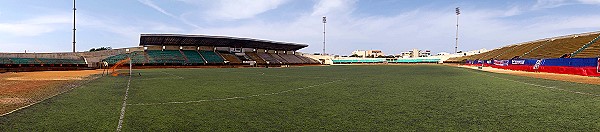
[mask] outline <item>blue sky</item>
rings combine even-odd
[[[255,0],[78,0],[77,5],[77,51],[84,51],[94,47],[109,46],[116,48],[138,46],[140,33],[169,33],[219,35],[242,37],[309,44],[307,48],[299,51],[310,53],[320,52],[322,48],[322,29],[321,16],[327,16],[327,53],[346,55],[357,49],[379,49],[388,54],[397,53],[415,48],[432,50],[432,52],[452,52],[454,47],[456,17],[454,7],[461,7],[459,39],[459,50],[490,49],[512,44],[544,38],[585,32],[600,31],[600,0],[438,0]],[[72,8],[72,0],[0,0],[0,52],[67,52],[71,50]]]

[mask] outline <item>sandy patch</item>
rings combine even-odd
[[[21,104],[25,103],[30,102],[30,100],[25,98],[0,98],[0,104]]]
[[[70,88],[65,85],[80,80],[81,80],[92,75],[102,73],[102,70],[83,70],[79,71],[52,71],[32,72],[4,73],[0,74],[0,116],[5,113],[33,103],[65,91]],[[20,98],[13,98],[18,97]]]
[[[9,77],[2,78],[5,80],[20,80],[24,81],[33,80],[81,80],[91,75],[96,74],[102,73],[102,70],[83,70],[79,71],[52,71],[30,72],[8,73],[7,73]]]

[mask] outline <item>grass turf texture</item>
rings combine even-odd
[[[226,131],[237,130],[256,131],[305,130],[309,131],[344,130],[372,131],[421,130],[431,131],[436,130],[462,131],[467,130],[512,130],[525,131],[538,130],[569,131],[573,130],[600,131],[600,97],[573,93],[566,90],[600,95],[599,86],[483,72],[447,66],[427,65],[417,66],[338,66],[316,67],[276,68],[203,69],[158,69],[134,70],[142,75],[132,77],[131,85],[123,127],[123,131],[184,130],[207,131],[211,130]],[[54,130],[59,131],[74,131],[91,130],[112,131],[116,129],[128,77],[104,77],[74,90],[23,110],[0,118],[0,131]],[[157,104],[155,103],[196,101],[203,100],[203,102],[176,104]],[[534,84],[563,89],[559,90],[530,85]],[[246,98],[224,99],[232,97],[244,97]]]

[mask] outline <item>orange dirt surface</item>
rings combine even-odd
[[[5,73],[7,77],[6,78],[2,77],[5,75],[0,75],[0,78],[3,78],[3,80],[21,80],[25,81],[36,80],[81,80],[86,77],[93,74],[97,74],[102,72],[102,70],[83,70],[79,71],[53,71],[31,72],[9,73]]]
[[[102,70],[82,70],[80,71],[52,71],[32,72],[4,73],[0,74],[0,115],[13,110],[41,100],[66,90],[63,86],[64,85],[70,82],[78,80],[82,80],[91,75],[102,73]]]
[[[535,72],[517,71],[501,69],[499,69],[488,67],[483,67],[482,69],[478,69],[478,68],[479,67],[458,65],[460,67],[468,68],[486,71],[490,72],[508,74],[522,76],[523,76],[546,79],[564,81],[580,83],[600,85],[600,78],[598,77],[592,77],[576,75],[564,74],[549,73],[541,72]]]

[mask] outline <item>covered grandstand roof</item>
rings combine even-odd
[[[293,51],[301,49],[309,46],[305,44],[300,44],[283,42],[279,42],[247,38],[242,38],[222,36],[195,35],[173,34],[141,34],[140,41],[140,46],[153,45],[162,45],[185,46],[206,46],[229,47],[257,48],[265,49]]]

